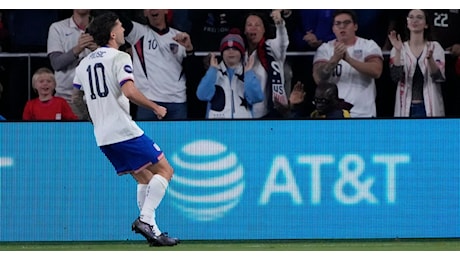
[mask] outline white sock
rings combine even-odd
[[[139,210],[139,212],[141,212],[143,207],[144,201],[145,203],[146,192],[148,185],[146,184],[138,184],[137,187],[137,203]],[[150,224],[152,227],[153,225],[153,230],[155,233],[156,234],[161,234],[161,232],[158,227],[155,220],[155,213],[154,211],[151,219],[152,219],[151,223],[147,223]]]
[[[139,210],[140,211],[141,211],[145,200],[146,190],[148,185],[146,184],[138,184],[137,187],[137,203]]]
[[[155,211],[161,202],[164,196],[169,183],[167,179],[158,174],[155,174],[150,181],[146,188],[145,193],[145,200],[142,207],[140,214],[140,219],[144,222],[149,224],[153,226],[153,230],[156,235],[162,234],[158,227],[155,220]]]

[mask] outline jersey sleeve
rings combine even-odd
[[[132,28],[128,35],[126,35],[125,39],[132,45],[136,44],[137,41],[143,36],[144,32],[144,29],[142,24],[132,21]]]
[[[113,75],[117,75],[117,80],[119,84],[119,86],[122,86],[125,82],[130,80],[134,82],[133,70],[133,66],[131,58],[127,53],[123,52],[119,52],[116,56],[114,60],[114,66],[115,74]]]
[[[328,49],[330,45],[329,43],[323,43],[317,50],[315,53],[313,60],[313,64],[317,63],[318,62],[325,62],[329,60],[331,56],[329,53]]]
[[[47,42],[47,53],[48,55],[53,52],[60,52],[64,53],[65,52],[63,49],[61,42],[61,38],[58,27],[58,22],[51,24],[49,28]]]
[[[75,71],[75,75],[73,81],[73,87],[78,89],[81,90],[83,89],[81,89],[82,85],[82,82],[79,76],[80,74],[78,66]]]
[[[367,52],[365,58],[365,60],[369,60],[367,59],[378,57],[383,60],[383,56],[381,48],[378,46],[374,40],[367,40],[367,46],[366,48]]]

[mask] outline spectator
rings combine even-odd
[[[351,117],[376,117],[376,88],[375,79],[379,78],[382,72],[383,66],[383,58],[381,48],[372,40],[368,40],[357,36],[356,32],[358,28],[356,14],[351,10],[335,10],[333,17],[333,29],[336,39],[321,45],[315,54],[313,62],[313,77],[317,85],[321,81],[328,81],[337,84],[340,98],[353,105],[351,111]]]
[[[445,110],[446,116],[452,116],[456,117],[460,116],[460,102],[457,101],[460,99],[460,88],[458,87],[460,84],[460,34],[458,33],[460,29],[460,16],[459,9],[429,9],[424,11],[428,14],[429,20],[426,21],[430,25],[432,40],[438,41],[447,53],[445,56],[445,76],[446,80],[441,84],[443,92]]]
[[[315,106],[315,109],[310,115],[311,118],[349,118],[352,105],[346,102],[338,97],[338,89],[336,84],[328,82],[320,82],[316,88],[313,102]],[[303,87],[301,82],[297,82],[294,87],[289,99],[292,108],[299,104],[303,102],[306,93],[304,92]],[[296,114],[300,114],[297,111]]]
[[[194,52],[193,46],[189,35],[170,27],[167,22],[168,9],[145,9],[144,14],[148,22],[146,25],[141,24],[122,17],[122,23],[125,29],[125,35],[126,39],[132,46],[134,70],[134,75],[138,82],[138,88],[147,98],[167,108],[168,112],[163,120],[186,119],[188,114],[186,88],[186,77],[184,74],[184,69],[187,57],[192,56]],[[159,120],[154,112],[142,107],[137,107],[136,120]]]
[[[49,28],[47,46],[47,52],[51,65],[55,72],[56,82],[56,96],[64,98],[69,104],[72,109],[79,119],[86,119],[79,111],[72,102],[72,91],[73,93],[72,81],[75,74],[75,69],[79,62],[83,58],[92,50],[96,48],[93,38],[88,34],[84,32],[91,20],[90,9],[74,9],[71,17],[53,23]]]
[[[332,17],[334,10],[330,9],[302,9],[298,10],[294,9],[291,16],[285,20],[290,38],[290,44],[288,50],[292,51],[313,52],[323,43],[335,38],[332,28]],[[309,55],[297,55],[289,57],[287,61],[292,69],[292,82],[305,82],[306,94],[303,104],[295,105],[304,107],[296,110],[300,113],[298,117],[309,117],[311,113],[315,108],[313,104],[315,89],[316,84],[313,79],[312,73],[305,73],[305,71],[312,71],[313,56]]]
[[[37,93],[39,97],[27,101],[23,113],[22,120],[78,120],[77,116],[72,111],[66,100],[60,97],[54,96],[54,93],[56,85],[56,81],[53,72],[49,69],[44,67],[39,69],[32,75],[32,84],[33,88]]]
[[[263,101],[264,97],[260,83],[252,69],[254,62],[254,56],[250,57],[247,64],[243,68],[245,49],[245,45],[243,40],[239,33],[239,30],[231,30],[230,33],[221,40],[220,49],[222,60],[219,64],[214,53],[211,53],[210,66],[206,74],[200,83],[197,90],[197,95],[200,100],[208,101],[208,105],[206,118],[216,119],[253,118],[252,110],[253,104]]]
[[[156,210],[162,201],[174,171],[160,147],[154,141],[144,134],[143,130],[133,121],[129,113],[129,100],[144,107],[151,109],[159,119],[163,118],[167,112],[165,108],[147,99],[134,85],[133,67],[131,57],[126,53],[118,50],[125,43],[123,26],[115,12],[106,12],[94,18],[88,29],[88,33],[93,36],[99,48],[81,61],[76,70],[74,85],[79,91],[73,93],[76,102],[83,105],[83,94],[86,98],[88,110],[94,127],[94,134],[98,146],[112,164],[118,175],[130,174],[137,181],[137,199],[139,210],[139,216],[132,224],[132,230],[144,236],[151,246],[173,246],[178,244],[178,239],[172,238],[158,229],[155,218]],[[98,82],[105,82],[103,90],[95,91],[94,89]]]
[[[316,51],[317,49],[322,43],[327,42],[335,38],[335,36],[332,30],[332,23],[333,17],[332,17],[334,10],[330,9],[304,9],[302,10],[294,10],[293,12],[298,15],[299,22],[295,30],[291,33],[294,40],[292,43],[294,50],[299,51]]]
[[[438,42],[429,40],[430,37],[429,32],[430,27],[427,22],[429,19],[425,11],[417,9],[413,9],[408,13],[407,20],[407,27],[410,33],[408,40],[403,42],[396,31],[391,31],[388,36],[393,47],[390,56],[390,70],[392,79],[398,83],[396,93],[394,117],[440,117],[445,116],[443,97],[440,83],[445,80],[445,73],[444,69],[445,61],[445,56],[443,48]]]
[[[286,29],[284,20],[281,14],[281,10],[273,10],[271,15],[276,27],[276,37],[273,39],[269,39],[270,32],[266,31],[270,28],[268,21],[263,13],[252,13],[248,14],[245,20],[245,27],[244,32],[248,44],[247,53],[248,57],[254,56],[254,65],[253,69],[260,81],[265,98],[263,102],[254,104],[253,109],[253,114],[255,118],[280,118],[286,116],[289,108],[287,93],[285,87],[284,65],[286,58],[286,54],[289,43],[288,34]]]

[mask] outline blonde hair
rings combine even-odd
[[[32,78],[32,85],[33,89],[36,89],[35,84],[35,82],[39,79],[37,78],[41,75],[47,74],[52,76],[51,77],[53,81],[55,86],[56,86],[56,82],[55,78],[54,73],[53,71],[46,67],[42,67],[38,69],[37,69],[33,75]]]

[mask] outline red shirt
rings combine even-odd
[[[47,101],[42,102],[37,98],[27,101],[23,113],[22,120],[78,120],[77,116],[74,114],[66,100],[60,97],[53,96],[53,98]]]

